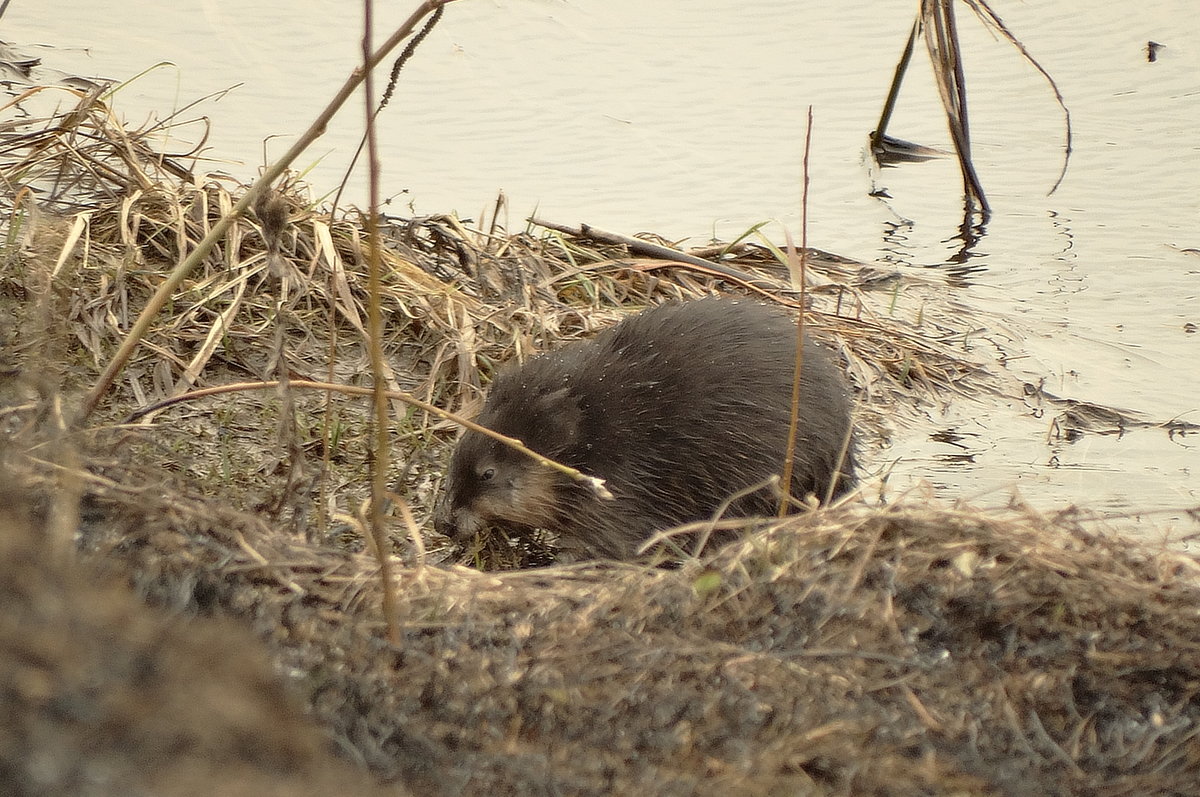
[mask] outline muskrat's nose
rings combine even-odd
[[[453,513],[450,508],[449,502],[443,499],[436,504],[433,517],[433,524],[436,532],[451,539],[456,539],[458,530],[455,522]]]
[[[471,506],[456,505],[450,500],[442,500],[435,509],[434,518],[434,527],[437,532],[460,544],[470,541],[481,529],[483,523]]]

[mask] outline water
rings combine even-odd
[[[1071,113],[1075,147],[1065,181],[1048,196],[1063,162],[1063,117],[1043,77],[960,8],[975,160],[994,213],[977,241],[963,241],[958,169],[949,158],[872,173],[865,152],[917,3],[828,4],[809,1],[650,3],[627,0],[459,0],[409,64],[381,129],[384,183],[395,213],[479,212],[504,190],[514,230],[531,213],[562,223],[584,222],[625,233],[647,230],[699,243],[714,235],[727,239],[766,219],[777,241],[784,225],[798,232],[804,120],[810,104],[815,114],[809,206],[809,241],[827,250],[948,278],[958,300],[1003,320],[1021,357],[1009,365],[1016,375],[1060,396],[1136,411],[1153,421],[1200,420],[1200,335],[1200,296],[1200,22],[1190,1],[1027,4],[996,0],[996,11],[1056,81]],[[189,113],[211,117],[210,168],[251,178],[266,152],[277,155],[305,128],[353,67],[359,48],[358,7],[333,0],[242,2],[182,0],[169,8],[126,0],[15,0],[0,24],[0,38],[40,50],[48,65],[75,73],[129,78],[168,60],[121,90],[117,106],[132,120],[164,115],[204,94],[237,88]],[[904,428],[875,464],[896,463],[889,485],[896,490],[927,479],[941,495],[1003,500],[1014,490],[1036,506],[1082,505],[1119,511],[1161,510],[1200,503],[1198,438],[1145,428],[1120,435],[1086,434],[1071,442],[1053,439],[1050,420],[1017,401],[957,402],[915,428]],[[889,133],[948,151],[949,140],[925,56],[919,49]],[[362,130],[359,99],[298,164],[319,192],[331,191],[341,178]],[[408,14],[409,3],[380,6],[379,30],[389,30]],[[1145,53],[1150,40],[1166,45],[1152,64]]]

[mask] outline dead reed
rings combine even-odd
[[[370,420],[362,400],[346,393],[367,385],[367,254],[359,215],[312,208],[301,185],[286,183],[272,194],[276,220],[265,234],[259,217],[238,218],[152,322],[117,383],[105,393],[95,419],[117,427],[88,426],[87,433],[103,432],[218,494],[237,494],[244,506],[261,506],[312,535],[349,522],[361,500]],[[384,383],[394,397],[404,393],[447,410],[470,413],[496,364],[593,331],[653,302],[737,289],[794,307],[800,304],[785,267],[787,256],[765,238],[683,252],[642,239],[532,226],[515,234],[499,227],[500,204],[478,224],[447,216],[383,219],[380,292]],[[15,368],[43,358],[63,362],[68,391],[76,393],[105,365],[172,266],[185,258],[238,201],[239,186],[224,177],[199,174],[200,162],[175,159],[152,150],[139,132],[122,129],[97,93],[73,95],[74,104],[46,117],[30,116],[13,129],[2,165],[15,189],[8,196],[9,234],[3,274],[17,328],[28,330],[11,352]],[[840,350],[860,392],[862,425],[878,438],[946,395],[1017,390],[989,367],[990,352],[973,353],[959,308],[939,298],[938,286],[809,249],[806,324]],[[440,463],[454,426],[393,398],[393,460],[401,464],[391,487],[423,524],[440,476]],[[295,446],[279,437],[276,380],[282,363],[291,382],[344,383],[345,394],[297,388],[293,413],[299,423]],[[312,486],[276,477],[293,471],[297,457],[311,460],[305,473],[321,485],[313,508],[306,498]],[[217,396],[202,391],[232,383],[246,388]],[[55,344],[34,352],[35,340]]]

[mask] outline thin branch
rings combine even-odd
[[[1042,65],[1029,52],[1022,42],[1013,34],[985,0],[964,0],[984,23],[992,26],[1044,77],[1054,94],[1056,101],[1063,112],[1065,125],[1064,157],[1062,167],[1058,176],[1048,193],[1053,194],[1064,180],[1073,148],[1073,129],[1069,110],[1056,82]]]
[[[389,447],[388,403],[384,386],[385,368],[382,350],[382,324],[380,304],[382,259],[378,220],[380,169],[374,108],[374,70],[370,68],[374,0],[363,0],[364,16],[362,47],[364,66],[365,137],[368,160],[368,210],[365,226],[368,249],[368,331],[367,342],[371,363],[375,435],[371,468],[370,530],[380,567],[383,612],[390,642],[397,646],[400,642],[394,582],[384,525],[384,505],[386,500]]]
[[[877,152],[882,150],[885,133],[896,104],[903,78],[910,62],[914,49],[916,35],[920,27],[921,18],[919,14],[913,24],[906,45],[895,70],[893,81],[890,87],[880,119],[871,137],[872,150]]]
[[[781,494],[778,512],[779,517],[785,517],[791,494],[795,455],[795,447],[798,430],[804,359],[804,316],[806,301],[807,229],[807,219],[810,178],[809,161],[813,119],[813,109],[811,104],[808,108],[802,164],[801,246],[798,261],[798,273],[796,277],[799,283],[801,309],[797,319],[796,342],[789,423],[783,471],[781,481]],[[786,230],[789,262],[795,260],[796,256],[790,233]]]
[[[605,480],[585,474],[577,469],[561,464],[530,449],[520,440],[506,436],[414,396],[404,391],[388,390],[383,393],[389,399],[400,401],[494,439],[533,459],[541,465],[555,470],[587,487],[598,497],[609,501],[613,496],[605,486]],[[182,395],[171,397],[139,409],[127,416],[124,423],[129,424],[142,418],[177,404],[190,402],[201,398],[229,393],[257,390],[273,390],[280,384],[277,380],[233,383],[194,390]],[[307,389],[322,390],[349,395],[373,396],[375,388],[297,379],[288,382],[292,390]]]

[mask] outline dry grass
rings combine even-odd
[[[73,96],[70,107],[8,123],[1,160],[9,225],[0,273],[0,302],[13,319],[2,345],[5,477],[40,509],[44,555],[74,543],[150,601],[176,613],[228,615],[251,628],[340,750],[382,782],[402,781],[421,793],[1028,794],[1189,793],[1200,776],[1200,642],[1195,559],[1102,536],[1077,515],[930,507],[920,496],[886,507],[846,506],[766,525],[711,557],[668,570],[605,563],[498,573],[458,567],[424,524],[454,427],[396,402],[393,443],[399,644],[385,640],[376,565],[361,531],[369,433],[366,401],[334,392],[295,392],[293,417],[280,418],[280,396],[270,389],[191,397],[202,386],[271,380],[277,331],[293,378],[365,385],[363,241],[357,218],[309,206],[299,185],[279,189],[287,209],[275,277],[256,221],[240,219],[160,316],[87,428],[72,429],[70,405],[91,385],[163,274],[205,234],[242,188],[152,151],[138,134],[119,128],[95,95]],[[744,276],[632,254],[628,245],[538,228],[512,233],[497,225],[501,209],[475,224],[446,216],[388,220],[383,293],[389,385],[446,408],[469,411],[497,363],[592,331],[652,302],[722,290],[749,290],[796,302],[777,251],[751,242],[697,252]],[[859,392],[867,452],[897,424],[947,400],[1020,387],[992,365],[1005,347],[934,285],[813,251],[806,323],[841,352]],[[465,554],[493,567],[531,557],[502,547]],[[141,408],[177,395],[186,398],[125,423]]]
[[[506,210],[498,204],[492,217],[474,225],[451,216],[387,220],[381,304],[385,321],[386,384],[448,410],[471,412],[496,364],[594,331],[652,302],[739,288],[795,305],[782,254],[767,243],[746,242],[698,251],[744,279],[721,278],[700,266],[631,255],[628,246],[536,228],[510,234],[496,223]],[[165,272],[192,250],[235,201],[236,184],[197,173],[198,164],[154,154],[140,135],[116,126],[106,106],[92,93],[52,116],[15,123],[2,163],[11,184],[9,243],[1,276],[22,333],[10,355],[14,369],[43,358],[64,365],[68,393],[77,393],[104,366]],[[202,386],[274,379],[275,332],[282,334],[291,378],[366,385],[364,240],[356,213],[335,215],[307,204],[302,186],[284,185],[277,195],[288,211],[279,245],[282,278],[272,276],[267,245],[254,218],[239,220],[158,318],[98,411],[109,425],[129,420],[133,411]],[[868,439],[885,439],[893,425],[955,395],[1014,389],[988,368],[995,351],[973,349],[961,307],[939,297],[938,286],[812,250],[807,324],[839,349],[861,394],[861,423]],[[191,474],[214,494],[240,493],[239,503],[292,513],[285,495],[297,485],[272,481],[273,472],[294,467],[295,454],[276,433],[278,400],[274,391],[260,390],[177,404],[119,430],[120,438],[169,470]],[[323,475],[318,517],[352,514],[362,497],[368,416],[361,398],[311,393],[294,396],[302,452]],[[394,488],[424,519],[453,426],[396,402],[393,461],[403,463]],[[85,216],[62,214],[87,207]]]

